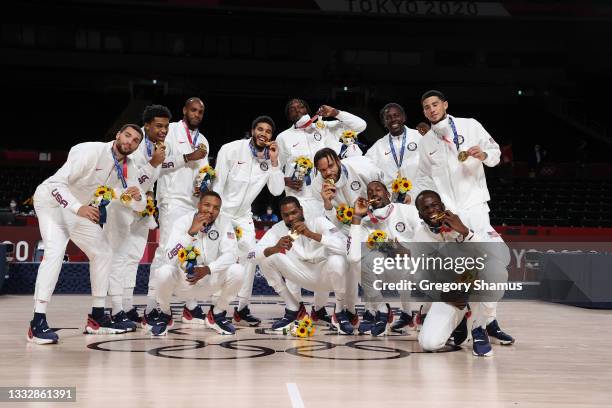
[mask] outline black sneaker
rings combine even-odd
[[[313,324],[320,325],[327,325],[332,324],[332,320],[330,316],[328,315],[325,306],[318,310],[314,310],[316,309],[313,305],[310,314]]]
[[[272,330],[282,330],[289,327],[298,317],[298,311],[292,311],[286,308],[285,309],[285,315],[280,319],[274,323],[272,325]]]
[[[122,310],[113,316],[112,315],[112,320],[117,327],[125,329],[126,332],[136,332],[137,324],[128,318],[127,314]]]
[[[150,330],[151,325],[149,324],[149,320],[152,324],[159,316],[159,312],[157,308],[152,309],[147,315],[146,310],[145,311],[141,320],[141,326],[145,329]]]
[[[127,331],[123,326],[114,322],[109,315],[105,314],[102,318],[96,319],[89,313],[86,328],[86,332],[90,334],[99,334],[103,335],[112,334],[121,334]]]
[[[133,308],[126,312],[126,316],[133,322],[138,324],[142,322],[142,317],[140,316],[139,315],[137,310],[136,307],[133,307]]]
[[[403,328],[407,326],[414,329],[415,325],[414,320],[412,314],[404,313],[406,312],[401,311],[400,315],[398,320],[393,323],[391,327],[391,330],[395,332],[403,332]]]
[[[206,317],[201,307],[198,305],[192,310],[188,309],[185,304],[183,311],[181,319],[182,323],[191,324],[205,325]]]
[[[54,344],[58,343],[59,339],[58,335],[51,329],[49,328],[45,317],[35,322],[33,319],[30,323],[30,326],[27,335],[27,340],[30,342],[41,345],[46,344]]]
[[[467,339],[468,335],[467,320],[467,316],[464,316],[458,326],[456,327],[451,335],[450,339],[455,345],[459,346]]]
[[[511,336],[502,331],[499,326],[497,320],[494,320],[486,326],[486,330],[489,337],[493,339],[492,341],[501,345],[512,345],[516,340]]]
[[[239,325],[251,327],[256,327],[261,324],[261,320],[251,315],[249,307],[245,306],[244,308],[238,311],[237,307],[234,308],[233,319],[236,325]]]

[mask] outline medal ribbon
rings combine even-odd
[[[391,152],[393,156],[394,160],[399,171],[403,162],[403,159],[405,151],[406,141],[407,135],[406,128],[404,128],[404,132],[402,138],[401,148],[400,151],[400,156],[399,160],[398,160],[391,134],[389,134],[389,141]]]
[[[390,215],[393,209],[393,204],[389,204],[387,211],[385,215],[379,218],[374,215],[373,212],[368,209],[366,214],[370,217],[370,221],[374,224],[377,224],[378,222],[386,220]]]
[[[313,117],[304,124],[300,126],[295,125],[295,128],[298,129],[304,129],[312,125],[312,123],[313,123],[319,119],[319,117],[318,115],[314,115]]]
[[[113,157],[115,169],[116,169],[118,178],[121,182],[122,185],[124,189],[127,188],[127,184],[126,180],[128,172],[127,167],[127,157],[124,158],[123,163],[123,167],[120,165],[117,159],[114,154],[114,152],[111,147],[111,153]]]
[[[195,149],[199,134],[199,129],[196,129],[196,133],[193,139],[192,141],[192,139],[190,131],[185,121],[183,119],[182,123],[187,135],[189,141],[193,148],[194,147]]]
[[[149,139],[148,137],[145,137],[146,148],[147,152],[147,157],[150,158],[152,157],[153,149],[153,144]]]
[[[458,133],[455,126],[454,122],[451,116],[448,116],[448,121],[453,133],[453,141],[456,147],[457,151],[459,151],[459,146]]]
[[[249,146],[253,155],[256,159],[259,159],[257,152],[258,154],[258,152],[252,139],[251,140],[249,143]],[[264,147],[263,152],[265,161],[266,159],[267,161],[270,157],[269,152],[269,147]]]

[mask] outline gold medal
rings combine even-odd
[[[165,149],[165,146],[163,141],[159,141],[154,144],[156,150],[159,149]]]
[[[325,124],[321,117],[320,116],[316,123],[316,127],[320,129],[323,129],[325,126]]]
[[[132,199],[131,195],[130,195],[126,193],[122,193],[120,197],[121,202],[125,205],[129,205],[131,203]]]
[[[468,151],[460,151],[458,155],[458,160],[461,162],[463,162],[467,160],[469,156],[470,155],[466,152]]]
[[[331,178],[327,179],[326,178],[325,183],[326,183],[332,186],[336,185],[335,184],[335,181]]]
[[[196,149],[203,151],[206,151],[206,146],[203,144],[199,144]]]
[[[291,230],[288,235],[294,241],[298,239],[299,235],[295,230]]]
[[[431,221],[439,221],[444,218],[446,214],[443,212],[442,212],[435,215],[430,218]]]

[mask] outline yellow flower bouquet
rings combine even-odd
[[[315,333],[315,328],[311,319],[308,315],[302,319],[291,324],[288,332],[293,336],[301,338],[312,337]],[[286,330],[284,330],[284,334],[288,334]]]
[[[395,196],[395,202],[403,203],[406,195],[412,188],[412,183],[409,179],[402,177],[398,177],[393,181],[391,190]]]
[[[376,230],[369,234],[367,241],[367,245],[369,249],[382,249],[387,241],[387,235],[384,231],[380,230]]]
[[[343,203],[339,205],[336,209],[336,218],[341,222],[344,224],[350,224],[352,220],[352,218],[354,214],[354,208],[349,206],[348,205]]]
[[[194,181],[194,191],[193,196],[197,197],[203,192],[207,191],[210,185],[216,176],[216,172],[212,166],[207,165],[199,169],[198,174]]]
[[[201,253],[200,249],[190,244],[189,246],[182,248],[178,251],[178,257],[179,266],[182,270],[186,272],[188,277],[193,276],[193,269],[198,263]]]
[[[117,195],[114,189],[108,186],[102,185],[97,187],[93,195],[93,199],[90,201],[89,205],[99,208],[99,224],[101,225],[106,223],[107,216],[106,207],[112,200],[117,198]]]
[[[311,173],[314,166],[312,162],[308,157],[304,156],[300,156],[295,159],[294,170],[293,174],[292,179],[297,180],[304,180],[307,185],[310,185],[311,181]]]

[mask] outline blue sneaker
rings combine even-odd
[[[392,322],[393,316],[391,312],[390,307],[387,303],[387,312],[385,313],[377,311],[375,320],[374,324],[371,328],[371,335],[376,337],[379,336],[385,336],[387,333],[387,324],[390,323],[390,318]]]
[[[157,336],[163,336],[167,335],[167,331],[173,324],[173,320],[172,316],[164,313],[165,312],[160,312],[158,317],[152,321],[148,320],[148,325],[150,331],[152,335]]]
[[[285,315],[279,320],[272,324],[271,330],[276,330],[280,330],[279,331],[289,327],[298,317],[298,311],[293,311],[286,308],[285,309]]]
[[[127,331],[122,325],[115,323],[112,319],[108,314],[104,314],[104,316],[98,319],[94,318],[92,314],[88,314],[88,318],[85,330],[87,334],[96,334],[100,335],[115,334],[121,334]]]
[[[32,320],[27,334],[27,340],[30,342],[41,345],[46,344],[54,344],[58,343],[59,339],[58,335],[51,329],[49,328],[45,317],[36,321]]]
[[[484,328],[478,327],[472,330],[473,346],[473,356],[479,356],[488,357],[493,355],[492,348],[487,334]]]
[[[371,330],[371,328],[375,323],[375,316],[368,310],[366,310],[362,316],[362,320],[359,325],[358,330],[359,334],[370,334]]]
[[[486,330],[489,337],[493,339],[492,341],[501,345],[512,345],[516,340],[511,336],[502,331],[499,326],[497,320],[494,320],[486,326]]]
[[[346,308],[344,312],[345,312],[350,322],[353,327],[357,327],[359,324],[359,317],[356,311],[354,313],[347,309]]]
[[[116,326],[123,329],[127,332],[136,332],[137,324],[127,317],[129,316],[122,310],[113,316],[112,315],[112,320]]]
[[[216,331],[219,334],[226,335],[230,335],[235,334],[236,329],[226,317],[227,313],[225,310],[224,312],[216,314],[209,313],[208,317],[209,321],[209,327]],[[210,317],[212,314],[212,321],[210,321]]]
[[[391,329],[392,331],[402,333],[404,328],[407,326],[414,329],[415,325],[414,320],[412,314],[405,313],[404,311],[401,311],[399,319],[392,324]]]
[[[332,325],[338,330],[338,334],[345,335],[353,335],[354,328],[345,310],[339,312],[334,312],[332,320]]]
[[[261,320],[251,315],[249,307],[245,306],[244,308],[239,311],[237,307],[234,308],[233,319],[236,323],[236,325],[241,325],[251,327],[256,327],[261,324]]]
[[[183,311],[181,319],[182,323],[190,324],[194,324],[205,325],[206,317],[201,307],[198,305],[192,310],[188,309],[185,304]]]

